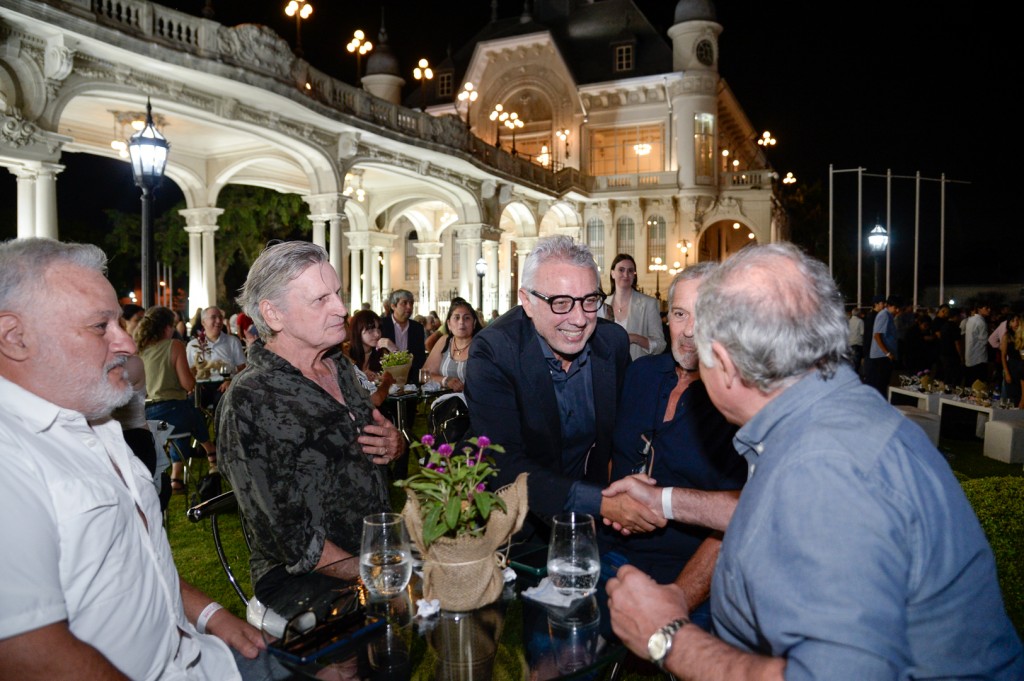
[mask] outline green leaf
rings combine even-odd
[[[449,529],[456,529],[458,526],[458,522],[461,510],[461,504],[460,499],[456,497],[452,497],[448,502],[445,512],[445,521]]]

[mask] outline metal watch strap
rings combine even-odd
[[[664,654],[659,658],[653,660],[660,669],[664,669],[664,665],[672,648],[672,642],[674,637],[683,626],[690,624],[690,620],[686,617],[681,617],[669,622],[658,631],[666,637],[666,644],[664,650]]]

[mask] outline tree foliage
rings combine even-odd
[[[217,220],[218,230],[215,234],[215,271],[217,280],[216,295],[220,305],[231,308],[235,293],[242,284],[250,266],[270,241],[308,239],[312,227],[307,217],[308,211],[300,196],[247,185],[227,185],[220,194],[217,205],[225,211]],[[138,215],[109,209],[106,213],[111,225],[102,245],[111,257],[110,277],[118,291],[134,288],[139,276],[140,245]],[[186,222],[178,211],[187,207],[183,200],[154,220],[154,250],[158,261],[169,265],[182,283],[188,271],[189,233],[185,231]]]

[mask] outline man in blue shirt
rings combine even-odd
[[[604,300],[597,266],[589,249],[567,237],[540,238],[523,265],[518,306],[484,328],[470,346],[465,393],[470,414],[472,435],[485,435],[506,450],[495,457],[499,475],[491,481],[495,488],[513,482],[520,473],[529,472],[528,493],[530,512],[526,533],[539,533],[543,541],[549,536],[546,524],[552,515],[571,510],[608,518],[631,531],[648,531],[666,522],[660,516],[626,494],[604,499],[600,492],[608,484],[611,438],[625,369],[630,361],[627,333],[615,323],[597,317]]]
[[[893,367],[893,363],[897,356],[898,346],[897,330],[894,316],[899,310],[901,302],[896,296],[890,296],[885,302],[885,306],[874,319],[868,360],[865,375],[865,382],[873,387],[886,397]]]
[[[696,305],[696,338],[703,380],[713,402],[729,421],[741,426],[733,443],[748,464],[748,479],[726,532],[712,584],[711,606],[715,637],[688,625],[686,604],[677,587],[659,585],[628,565],[607,586],[614,630],[632,650],[689,679],[813,679],[846,680],[919,678],[1017,680],[1024,678],[1024,651],[1003,606],[991,550],[974,513],[948,465],[922,431],[861,382],[845,362],[849,346],[841,298],[825,267],[788,243],[750,246],[735,254],[701,284]]]
[[[701,280],[717,266],[712,261],[690,266],[675,276],[668,290],[670,343],[668,353],[639,357],[628,367],[621,400],[628,408],[619,409],[615,427],[612,480],[622,480],[639,471],[651,475],[660,487],[648,504],[664,512],[663,495],[670,499],[696,491],[721,493],[735,501],[746,478],[746,464],[731,445],[736,429],[714,407],[703,384],[693,334],[693,308]],[[627,561],[663,584],[675,583],[683,589],[693,621],[708,629],[711,615],[707,603],[712,574],[721,544],[721,533],[692,523],[685,517],[676,519],[670,507],[669,514],[674,521],[650,533],[624,536],[605,526],[600,536],[606,563],[612,565]]]

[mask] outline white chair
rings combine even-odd
[[[983,455],[1007,463],[1024,463],[1024,422],[990,421],[985,424],[984,434]]]

